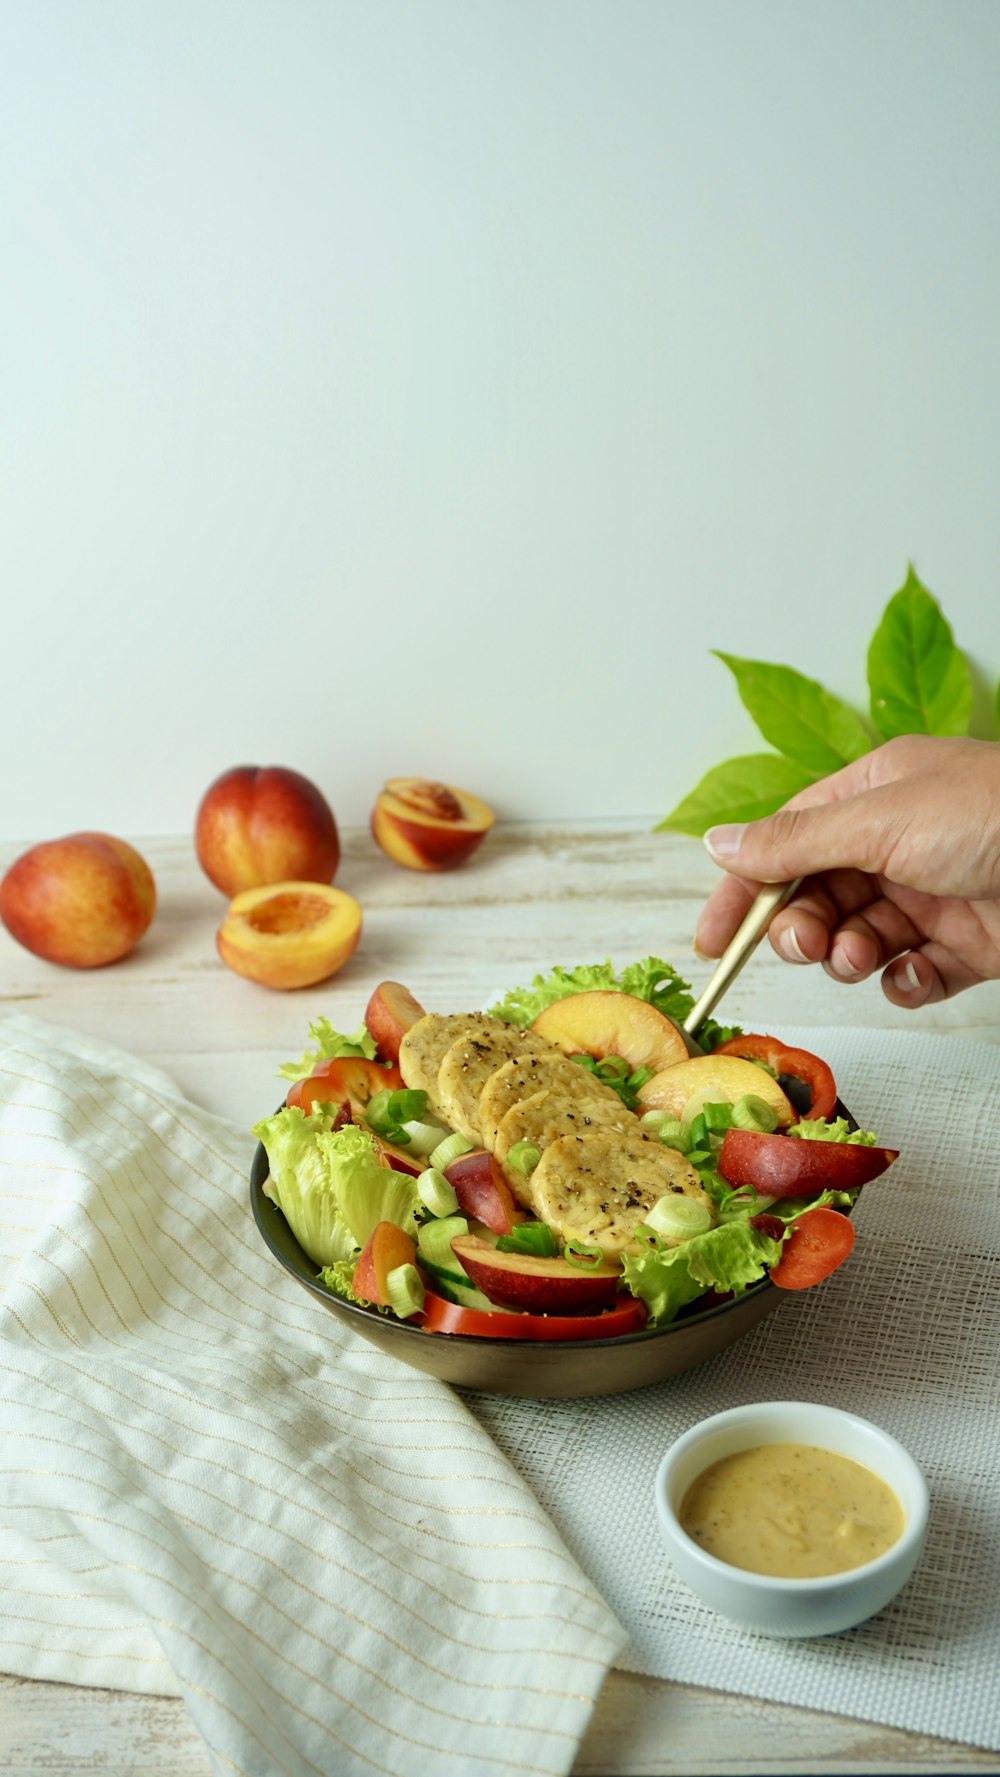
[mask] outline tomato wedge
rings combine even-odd
[[[770,1035],[749,1033],[726,1040],[714,1050],[714,1054],[728,1054],[753,1061],[763,1061],[773,1068],[777,1074],[800,1082],[810,1092],[810,1103],[807,1111],[800,1114],[812,1119],[829,1118],[834,1114],[837,1096],[834,1077],[827,1063],[811,1052],[786,1045],[779,1039]]]
[[[338,1057],[320,1062],[309,1077],[293,1084],[286,1097],[286,1105],[300,1108],[308,1114],[315,1103],[342,1103],[346,1098],[358,1114],[363,1114],[365,1108],[378,1091],[399,1090],[405,1085],[398,1067],[387,1067],[363,1057]]]
[[[794,1290],[808,1288],[823,1280],[847,1258],[854,1245],[855,1231],[850,1219],[838,1211],[824,1207],[806,1211],[796,1222],[783,1248],[779,1262],[769,1273],[771,1281],[780,1288]]]
[[[546,1341],[595,1339],[616,1337],[641,1330],[647,1318],[646,1306],[637,1298],[627,1297],[618,1305],[601,1313],[570,1315],[543,1315],[513,1312],[492,1312],[464,1307],[428,1291],[422,1316],[413,1316],[413,1322],[429,1332],[478,1336],[492,1338]]]

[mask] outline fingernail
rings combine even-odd
[[[809,959],[803,951],[794,926],[788,926],[781,933],[778,940],[778,947],[781,953],[787,960],[798,963],[808,963]]]
[[[856,979],[864,972],[857,968],[850,960],[844,947],[840,944],[835,944],[831,952],[830,963],[833,970],[840,978],[846,980]]]
[[[704,842],[712,857],[719,862],[730,861],[738,852],[746,826],[745,824],[722,825],[709,829],[704,836]]]
[[[899,991],[906,993],[912,993],[920,989],[921,983],[919,975],[912,961],[908,960],[896,973],[896,985]]]
[[[706,962],[712,960],[708,955],[701,947],[696,936],[693,941],[692,948],[695,955],[700,961]]]

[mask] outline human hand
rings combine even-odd
[[[768,935],[777,954],[794,963],[820,963],[833,979],[855,983],[882,969],[883,993],[896,1006],[914,1007],[945,999],[978,982],[1000,977],[1000,743],[914,735],[896,738],[796,795],[776,814],[743,827],[716,827],[704,837],[713,860],[728,872],[706,902],[698,923],[695,946],[705,957],[721,956],[762,883],[806,878],[795,897],[773,918]]]

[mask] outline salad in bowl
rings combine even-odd
[[[254,1209],[266,1240],[277,1213],[292,1234],[299,1279],[380,1344],[391,1330],[420,1335],[398,1352],[405,1360],[462,1382],[469,1368],[426,1358],[430,1346],[519,1345],[588,1351],[648,1340],[739,1309],[764,1290],[772,1298],[819,1283],[849,1255],[855,1239],[850,1211],[860,1188],[887,1170],[898,1156],[846,1115],[826,1062],[775,1037],[706,1024],[695,1056],[679,1027],[692,1002],[686,985],[663,959],[649,957],[617,974],[608,963],[555,969],[482,1012],[428,1013],[402,983],[382,982],[371,995],[360,1028],[344,1035],[320,1018],[303,1057],[279,1070],[289,1086],[282,1108],[253,1126],[259,1140]],[[692,1363],[721,1347],[716,1336],[694,1344]],[[492,1373],[475,1361],[473,1386]]]

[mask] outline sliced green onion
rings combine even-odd
[[[708,1231],[712,1225],[712,1215],[707,1205],[701,1200],[677,1193],[668,1193],[658,1200],[647,1214],[646,1225],[665,1240],[673,1242],[681,1242]]]
[[[690,1124],[687,1131],[690,1148],[699,1149],[707,1145],[708,1130],[703,1112],[699,1112]]]
[[[440,1218],[454,1215],[458,1209],[458,1200],[454,1189],[445,1177],[443,1172],[435,1168],[427,1168],[417,1178],[417,1192],[421,1201],[434,1217]]]
[[[400,1319],[406,1319],[422,1310],[425,1302],[425,1288],[417,1268],[410,1262],[396,1267],[388,1273],[386,1280],[387,1304]]]
[[[607,1082],[620,1081],[626,1081],[631,1070],[627,1061],[619,1055],[608,1055],[597,1062],[595,1070],[599,1078]]]
[[[653,1076],[653,1070],[646,1066],[640,1066],[629,1075],[625,1083],[631,1091],[636,1092]]]
[[[740,1097],[731,1108],[732,1126],[746,1131],[762,1133],[771,1133],[777,1128],[778,1120],[776,1113],[769,1103],[757,1094],[749,1093]]]
[[[380,1134],[388,1136],[390,1130],[397,1126],[398,1120],[390,1115],[389,1107],[394,1094],[390,1089],[384,1089],[374,1094],[365,1110],[365,1119],[371,1129]]]
[[[696,1148],[687,1152],[685,1156],[692,1165],[699,1167],[709,1164],[714,1164],[715,1156],[714,1152],[708,1148]]]
[[[706,1129],[710,1134],[723,1132],[731,1127],[733,1119],[733,1105],[727,1101],[718,1103],[714,1102],[704,1104],[701,1115],[704,1117]]]
[[[525,1139],[517,1142],[507,1151],[506,1162],[526,1178],[540,1162],[541,1154],[537,1146]]]
[[[716,1171],[707,1165],[699,1169],[699,1181],[703,1189],[710,1195],[714,1202],[719,1203],[730,1189],[728,1182]]]
[[[429,1157],[431,1167],[444,1172],[451,1163],[465,1153],[473,1151],[475,1145],[459,1132],[453,1132],[433,1149]]]
[[[497,1249],[502,1252],[514,1252],[542,1258],[558,1257],[558,1244],[550,1228],[544,1223],[535,1221],[518,1224],[510,1234],[500,1236],[496,1243]]]
[[[644,1248],[648,1251],[659,1253],[663,1251],[663,1243],[657,1231],[647,1223],[640,1223],[633,1229],[633,1238]]]
[[[563,1257],[570,1264],[582,1270],[590,1271],[598,1268],[604,1259],[603,1249],[599,1246],[570,1240],[563,1249]]]
[[[680,1121],[666,1112],[655,1110],[644,1113],[640,1119],[641,1123],[650,1129],[664,1145],[683,1153],[687,1146],[687,1137],[683,1126]]]
[[[758,1205],[758,1194],[753,1186],[740,1186],[726,1192],[719,1203],[719,1217],[724,1220],[734,1219],[738,1216],[755,1213]]]
[[[597,1063],[594,1057],[585,1052],[575,1052],[569,1055],[568,1059],[592,1072],[596,1072],[597,1068]]]
[[[415,1154],[425,1158],[442,1142],[450,1132],[444,1125],[436,1122],[413,1119],[406,1122],[403,1126],[403,1131],[407,1136]]]
[[[427,1104],[427,1095],[425,1091],[417,1089],[404,1089],[395,1091],[390,1094],[387,1110],[388,1117],[399,1126],[409,1121],[423,1117]]]

